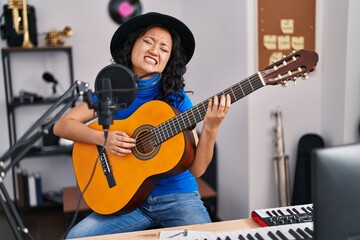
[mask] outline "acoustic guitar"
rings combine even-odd
[[[195,144],[191,129],[204,118],[210,98],[181,113],[163,101],[154,100],[144,104],[127,119],[114,121],[109,130],[122,130],[136,140],[136,145],[132,150],[132,154],[121,157],[105,152],[101,146],[91,145],[78,142],[74,143],[73,154],[73,164],[78,186],[83,194],[84,199],[90,208],[99,214],[126,213],[136,209],[148,196],[160,178],[177,174],[184,171],[192,164],[195,153]],[[314,70],[318,60],[318,56],[316,52],[304,50],[300,50],[289,55],[247,78],[217,94],[219,96],[229,94],[233,103],[264,86],[280,84],[284,86],[290,81],[294,81],[299,77],[305,77]],[[96,122],[89,125],[92,129],[102,130],[101,126]],[[96,164],[94,169],[94,160],[98,156]]]

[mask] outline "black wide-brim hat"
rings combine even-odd
[[[171,16],[159,13],[154,12],[150,12],[145,14],[134,17],[128,20],[119,27],[114,34],[111,40],[110,49],[112,57],[115,58],[115,53],[116,49],[122,46],[125,42],[127,38],[128,34],[140,28],[145,27],[152,25],[159,25],[172,30],[176,31],[180,37],[181,45],[183,47],[185,54],[187,58],[186,63],[188,63],[192,57],[195,49],[195,40],[193,35],[191,31],[184,23],[177,19]]]

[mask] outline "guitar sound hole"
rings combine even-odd
[[[142,154],[147,155],[152,152],[155,146],[155,138],[152,133],[148,131],[144,131],[139,134],[136,140],[136,147],[138,152]]]
[[[151,159],[158,153],[160,149],[160,145],[155,145],[156,138],[155,135],[149,130],[154,127],[150,125],[142,125],[133,133],[132,137],[136,139],[136,144],[135,148],[132,149],[133,154],[139,159],[142,160],[147,160]]]

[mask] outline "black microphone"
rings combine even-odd
[[[103,78],[101,81],[102,88],[101,93],[99,93],[98,117],[98,120],[99,124],[103,126],[104,131],[108,131],[109,127],[113,122],[113,114],[116,107],[116,103],[113,101],[113,97],[111,84],[111,80],[108,78]]]
[[[43,76],[43,79],[47,82],[57,84],[58,82],[52,74],[48,72],[44,72],[42,78]]]
[[[116,109],[114,110],[119,110],[127,108],[135,99],[137,94],[137,83],[138,79],[136,75],[134,75],[130,69],[123,65],[117,64],[110,64],[102,69],[98,74],[95,81],[95,92],[104,90],[103,85],[103,79],[108,78],[111,82],[112,91],[113,95],[113,100],[116,104]]]
[[[98,74],[95,80],[95,92],[97,96],[97,102],[93,101],[91,89],[87,91],[84,97],[84,100],[90,109],[94,109],[98,114],[98,123],[103,126],[105,137],[106,138],[109,127],[113,122],[114,115],[116,111],[127,108],[134,100],[137,94],[137,84],[138,78],[125,66],[118,64],[112,64],[103,68]]]
[[[52,74],[48,72],[44,72],[42,76],[42,77],[45,81],[49,83],[53,83],[53,88],[52,86],[53,94],[55,95],[57,91],[56,90],[56,86],[58,83],[58,82]]]

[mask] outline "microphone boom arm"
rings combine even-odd
[[[83,95],[87,91],[88,83],[77,81],[70,86],[70,87],[63,95],[59,97],[53,105],[29,128],[20,139],[15,142],[0,158],[0,204],[4,211],[5,215],[14,234],[17,239],[33,239],[28,230],[24,225],[13,201],[9,195],[4,184],[4,180],[7,172],[20,162],[27,153],[31,150],[32,146],[44,133],[48,132],[50,128],[70,107],[74,105],[78,98]],[[58,107],[65,103],[65,104],[55,115],[50,121],[46,121],[49,115],[55,111]],[[74,93],[75,88],[77,93],[75,95]],[[41,126],[46,122],[46,123],[42,128]]]

